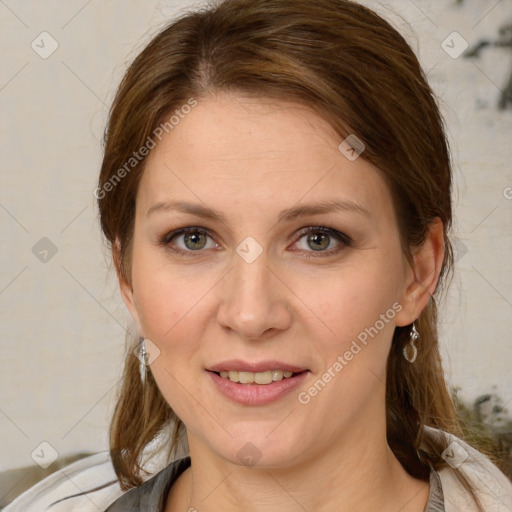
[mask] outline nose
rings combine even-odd
[[[237,254],[234,254],[233,268],[224,277],[218,290],[221,298],[217,314],[217,320],[220,326],[236,333],[241,337],[248,340],[262,340],[288,328],[291,323],[291,309],[289,301],[290,292],[280,279],[276,271],[270,268],[265,251],[256,260],[249,263]]]

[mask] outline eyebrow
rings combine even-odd
[[[370,218],[371,214],[365,207],[355,202],[348,200],[327,200],[320,202],[298,205],[282,211],[279,215],[278,222],[290,221],[300,217],[316,215],[342,211],[347,211],[357,213],[366,217]],[[165,202],[159,202],[150,207],[146,214],[147,217],[156,212],[177,211],[194,215],[201,218],[222,222],[227,225],[227,218],[220,212],[202,205],[180,201],[167,201]]]

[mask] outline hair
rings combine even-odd
[[[104,157],[99,178],[98,199],[101,227],[109,245],[117,273],[131,283],[131,247],[135,215],[136,194],[146,159],[131,163],[132,154],[140,150],[177,108],[215,93],[230,92],[279,101],[293,101],[305,105],[331,124],[341,140],[354,133],[366,145],[361,157],[377,167],[391,192],[404,256],[412,264],[412,250],[423,243],[430,226],[438,217],[443,223],[445,252],[437,288],[415,323],[421,336],[417,361],[410,365],[401,353],[409,341],[410,326],[396,327],[387,363],[386,404],[388,445],[409,474],[427,481],[431,467],[438,470],[448,465],[441,455],[446,446],[445,440],[427,436],[423,426],[430,426],[461,436],[461,428],[443,374],[438,342],[436,301],[453,267],[453,254],[448,235],[452,224],[451,163],[443,119],[418,59],[402,35],[374,11],[349,0],[226,0],[212,6],[184,14],[157,34],[130,65],[115,96],[104,138]],[[160,434],[170,431],[170,452],[177,449],[184,425],[164,399],[150,373],[143,388],[139,375],[139,363],[129,342],[120,391],[110,428],[110,450],[115,471],[123,490],[143,483],[143,450]],[[454,470],[466,489],[477,499],[463,473]],[[114,181],[129,160],[133,168]]]

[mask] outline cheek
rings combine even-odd
[[[170,279],[164,274],[161,279],[154,280],[149,279],[139,287],[137,294],[137,308],[140,313],[141,320],[145,336],[163,345],[162,350],[170,340],[174,343],[188,345],[193,338],[194,332],[198,326],[194,319],[196,315],[201,314],[202,308],[200,303],[204,293],[201,287],[193,286],[193,281],[185,282],[181,279]]]
[[[302,299],[307,308],[302,308],[307,317],[312,319],[308,322],[310,327],[317,326],[317,336],[322,333],[323,346],[329,351],[342,349],[361,334],[363,339],[365,332],[376,324],[383,337],[389,339],[389,332],[392,332],[397,306],[399,274],[395,268],[387,268],[381,259],[368,259],[360,265],[340,267],[334,272],[320,273],[310,279],[304,277],[297,281],[293,289],[297,296]],[[384,326],[380,316],[384,315]],[[313,331],[309,334],[314,339]]]
[[[166,267],[165,262],[161,256],[162,249],[158,247],[150,247],[138,240],[136,235],[134,244],[132,270],[132,278],[134,293],[134,300],[144,331],[144,335],[149,338],[161,339],[154,334],[168,330],[185,314],[186,300],[185,290],[179,285],[179,280],[174,276],[175,272],[171,272]]]
[[[204,331],[204,323],[207,318],[208,295],[218,280],[212,272],[204,271],[199,273],[196,266],[178,266],[169,264],[162,249],[148,249],[134,255],[133,273],[134,299],[145,337],[151,339],[163,353],[171,353],[185,357],[191,356]],[[169,358],[170,362],[176,358]]]
[[[202,410],[190,396],[199,396],[196,380],[198,368],[202,365],[200,345],[205,336],[205,322],[211,312],[206,311],[208,301],[206,296],[216,281],[206,276],[203,279],[189,271],[160,264],[154,265],[141,259],[138,269],[134,276],[134,288],[137,283],[137,307],[145,337],[155,343],[160,351],[158,356],[151,365],[151,371],[162,394],[175,413],[182,419],[188,419],[202,414]]]
[[[310,386],[303,390],[302,400],[311,401],[311,406],[319,410],[335,411],[342,424],[344,418],[348,420],[355,411],[361,411],[369,404],[374,404],[382,398],[383,388],[382,384],[385,380],[387,359],[393,335],[396,315],[402,306],[397,302],[396,272],[389,271],[384,280],[382,276],[382,269],[380,265],[372,266],[368,264],[363,272],[352,269],[344,269],[339,272],[336,279],[326,280],[324,291],[314,288],[309,291],[307,303],[319,318],[311,317],[310,329],[307,336],[312,342],[313,350],[320,359],[319,371]]]

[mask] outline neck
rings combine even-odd
[[[182,474],[173,487],[167,502],[166,512],[185,511],[198,512],[211,512],[221,510],[225,512],[279,510],[283,512],[296,512],[300,510],[323,512],[335,510],[339,512],[360,512],[370,510],[378,510],[382,512],[422,512],[427,502],[429,487],[428,483],[413,478],[403,468],[387,444],[386,439],[374,437],[363,429],[357,436],[358,441],[347,443],[342,440],[322,453],[315,452],[314,457],[303,457],[300,464],[278,469],[269,469],[241,466],[222,459],[210,451],[196,438],[189,438],[189,443],[192,466]]]

